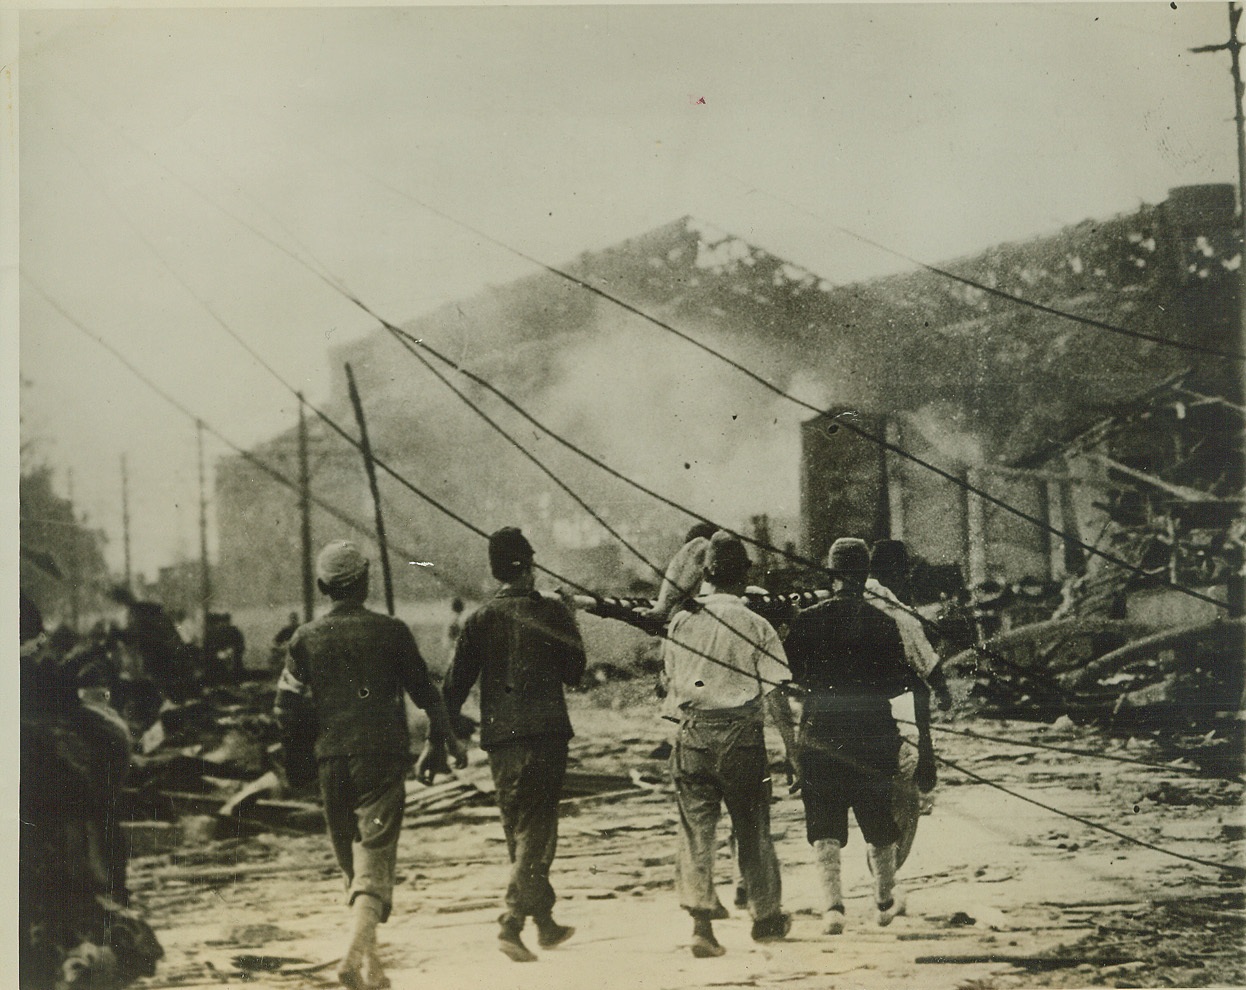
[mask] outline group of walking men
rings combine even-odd
[[[708,526],[693,528],[669,569],[656,609],[669,617],[663,642],[663,680],[668,716],[680,723],[669,765],[680,812],[676,891],[693,920],[692,953],[700,959],[724,954],[711,923],[726,914],[713,886],[717,825],[725,803],[733,828],[740,874],[756,941],[782,940],[790,931],[790,916],[783,912],[780,869],[770,832],[771,783],[764,734],[765,715],[776,725],[803,796],[807,829],[823,883],[826,934],[845,929],[839,858],[852,808],[867,845],[879,925],[904,912],[904,900],[894,886],[899,827],[891,807],[901,741],[889,699],[913,690],[920,725],[928,725],[928,682],[945,691],[935,670],[938,660],[912,614],[891,589],[870,576],[871,554],[862,540],[836,540],[827,565],[834,584],[830,598],[792,617],[786,638],[744,602],[751,562],[739,538]],[[479,682],[480,747],[487,751],[512,868],[498,931],[498,947],[515,962],[536,959],[521,937],[527,918],[534,920],[539,948],[554,948],[575,932],[553,920],[555,894],[548,877],[556,851],[559,801],[572,731],[563,689],[582,680],[587,657],[569,605],[535,591],[533,547],[518,529],[507,527],[491,535],[487,553],[498,591],[463,622],[441,691],[437,691],[406,624],[367,609],[368,561],[353,543],[336,540],[317,559],[317,587],[333,601],[327,613],[293,631],[278,686],[277,712],[292,769],[302,748],[307,777],[318,777],[331,843],[345,878],[354,924],[337,976],[345,987],[375,989],[389,985],[376,950],[376,928],[389,915],[410,756],[403,693],[429,716],[429,736],[415,763],[416,776],[426,783],[449,762],[465,767],[468,747],[453,732],[460,708]],[[925,791],[934,785],[934,758],[927,729],[920,734],[917,782]],[[905,566],[890,541],[875,550],[876,572],[890,553],[898,584]],[[787,693],[798,692],[803,699],[799,741]]]

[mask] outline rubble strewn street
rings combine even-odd
[[[37,0],[4,19],[10,143],[14,305],[21,323],[16,474],[20,595],[17,979],[20,990],[208,988],[622,990],[1246,986],[1246,123],[1241,0],[1220,4],[348,4],[74,6]]]
[[[578,927],[577,938],[518,972],[491,944],[507,869],[487,771],[477,750],[470,767],[427,788],[410,780],[394,919],[380,931],[381,954],[396,987],[472,988],[493,983],[516,987],[581,987],[589,974],[602,987],[778,986],[798,988],[853,987],[1203,986],[1240,984],[1246,977],[1237,947],[1246,929],[1241,880],[1137,846],[1016,801],[944,767],[898,882],[909,894],[909,914],[881,930],[867,916],[869,877],[858,832],[844,852],[848,931],[841,937],[820,936],[814,876],[798,798],[777,780],[773,825],[784,876],[786,906],[797,916],[788,942],[762,946],[749,941],[747,913],[736,909],[718,928],[728,954],[708,965],[688,956],[683,918],[672,892],[677,811],[660,754],[670,724],[659,719],[647,683],[624,680],[570,696],[576,731],[555,871],[562,915]],[[235,837],[195,839],[193,814],[170,826],[185,831],[174,848],[137,854],[129,866],[134,899],[159,934],[166,953],[158,974],[135,986],[329,987],[340,939],[341,879],[312,817],[300,818],[296,802],[263,804],[276,827]],[[1191,775],[1205,754],[1230,745],[1226,739],[1186,740],[1184,757],[1148,736],[1121,739],[1078,727],[967,718],[943,724],[1017,742],[1016,746],[947,734],[937,736],[939,755],[988,779],[1061,809],[1190,856],[1241,863],[1246,835],[1241,782]],[[1169,766],[1160,770],[1024,748],[1029,740]],[[724,826],[719,857],[721,898],[731,903],[732,869]]]

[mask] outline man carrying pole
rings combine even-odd
[[[789,759],[795,752],[795,740],[788,702],[778,685],[789,677],[782,644],[770,623],[749,610],[742,599],[751,563],[740,540],[720,531],[710,539],[704,572],[709,593],[690,602],[691,610],[678,612],[671,621],[662,649],[669,702],[678,713],[680,726],[670,765],[680,812],[680,832],[677,859],[677,885],[681,906],[694,917],[692,953],[698,958],[718,957],[726,951],[715,938],[711,922],[720,910],[713,874],[718,819],[724,802],[735,830],[739,864],[753,920],[752,937],[760,943],[784,938],[790,929],[790,917],[782,912],[780,868],[770,833],[769,806],[771,788],[764,737],[764,711],[768,710],[782,736]]]
[[[434,687],[410,630],[398,619],[367,610],[368,561],[351,541],[334,541],[323,548],[316,561],[317,587],[334,602],[328,613],[297,628],[288,641],[286,665],[278,682],[276,713],[285,741],[308,737],[307,727],[313,724],[314,754],[330,841],[345,878],[353,920],[351,937],[337,973],[341,984],[353,990],[376,990],[389,985],[376,952],[376,929],[390,914],[398,841],[405,809],[405,780],[411,764],[403,691],[430,716],[430,735],[416,763],[417,777],[431,784],[432,768],[443,763],[447,746],[460,767],[466,766],[467,746],[453,735],[442,699]],[[297,754],[290,753],[290,765],[297,765]]]
[[[488,753],[512,869],[498,935],[499,949],[516,963],[536,960],[520,935],[528,916],[535,920],[540,948],[553,948],[570,938],[575,929],[555,923],[552,912],[556,897],[548,877],[557,846],[558,810],[572,729],[562,689],[579,684],[587,659],[574,616],[562,602],[543,598],[534,588],[533,549],[520,530],[509,526],[490,535],[488,549],[491,573],[502,584],[496,594],[464,622],[443,687],[447,710],[455,717],[475,683],[480,679],[481,747]]]
[[[840,852],[848,839],[847,812],[852,808],[868,848],[879,925],[886,926],[905,910],[904,899],[894,887],[899,830],[892,809],[892,782],[898,770],[900,735],[890,707],[890,699],[908,690],[916,676],[906,661],[901,634],[894,619],[865,600],[865,585],[870,563],[867,545],[860,539],[840,538],[832,544],[828,564],[833,586],[833,597],[797,615],[786,643],[793,681],[806,690],[800,734],[800,759],[807,837],[814,850],[825,897],[825,934],[840,934],[844,928],[844,907],[840,870]]]

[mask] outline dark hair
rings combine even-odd
[[[532,561],[529,559],[524,561],[496,562],[491,565],[491,573],[496,580],[504,583],[514,581],[532,568]]]
[[[531,568],[534,553],[531,545],[517,527],[504,527],[489,536],[488,554],[491,572],[495,579],[502,582],[507,582],[515,580]]]
[[[464,611],[465,606],[463,600],[456,596],[451,603],[451,610],[457,613]]]
[[[108,597],[115,602],[126,605],[132,605],[136,603],[136,599],[132,591],[127,585],[121,584],[116,584],[111,587],[108,592]]]
[[[906,546],[903,541],[887,539],[876,541],[871,549],[869,565],[870,573],[875,576],[894,572],[905,573],[909,570],[910,563]]]
[[[710,539],[719,528],[711,522],[701,521],[690,528],[684,538],[685,544],[695,539],[700,538]]]
[[[704,569],[705,575],[714,585],[723,586],[746,582],[752,563],[741,541],[737,538],[719,530],[711,539]]]

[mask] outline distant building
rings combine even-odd
[[[139,586],[135,590],[138,597],[143,600],[155,601],[164,606],[167,611],[189,617],[198,622],[202,622],[203,588],[203,575],[201,562],[197,560],[188,560],[159,568],[155,580],[146,582],[141,576],[136,582]],[[209,579],[213,578],[210,570]]]

